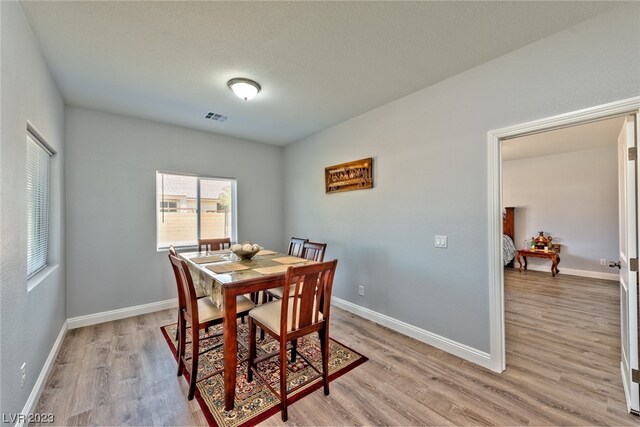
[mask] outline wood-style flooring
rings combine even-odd
[[[619,300],[617,282],[559,275],[555,278],[543,272],[506,270],[506,321],[507,371],[497,374],[338,309],[332,311],[331,336],[365,355],[369,361],[331,383],[331,394],[326,398],[320,389],[289,407],[289,425],[640,425],[640,417],[627,414],[619,368]],[[141,316],[68,331],[35,412],[54,412],[56,425],[207,425],[196,401],[187,402],[187,383],[175,375],[176,363],[158,327],[175,321],[175,311],[168,310]],[[261,424],[267,426],[283,425],[278,413]]]

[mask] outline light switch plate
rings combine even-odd
[[[446,248],[448,247],[447,236],[436,235],[435,238],[435,247],[438,248]]]

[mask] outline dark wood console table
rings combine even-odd
[[[556,274],[559,273],[558,265],[560,262],[559,251],[552,249],[548,250],[536,249],[524,249],[518,251],[517,257],[519,265],[519,271],[521,272],[524,265],[524,269],[527,270],[527,257],[543,258],[550,259],[552,263],[551,268],[552,275],[554,278]],[[523,263],[524,258],[524,264]]]

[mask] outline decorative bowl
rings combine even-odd
[[[244,242],[246,243],[232,245],[230,249],[232,253],[233,253],[241,259],[244,260],[250,260],[254,256],[262,249],[259,245],[248,242]]]

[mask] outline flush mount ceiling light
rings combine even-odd
[[[244,78],[235,78],[228,81],[227,86],[233,91],[235,95],[242,99],[246,101],[252,99],[261,90],[261,86],[256,82],[252,80]]]

